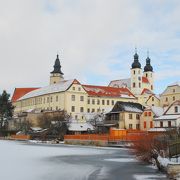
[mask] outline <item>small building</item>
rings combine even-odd
[[[111,111],[111,112],[108,113],[105,121],[105,125],[106,125],[110,124],[112,128],[112,126],[116,127],[120,129],[140,129],[140,118],[142,113],[143,113],[144,108],[145,107],[138,103],[128,102],[117,101],[116,103]]]
[[[163,113],[163,108],[154,106],[149,106],[145,108],[144,111],[141,116],[140,125],[140,129],[143,130],[147,131],[148,130],[151,128],[154,128],[154,118],[156,118],[162,115]]]
[[[176,82],[174,83],[169,85],[160,96],[160,105],[163,107],[169,106],[174,102],[178,100],[180,100],[180,82]]]
[[[155,124],[155,128],[180,128],[180,100],[176,101],[169,106],[167,110],[163,113],[163,115],[159,117],[154,119]]]
[[[91,132],[94,131],[94,127],[89,123],[84,122],[86,123],[72,122],[70,124],[69,122],[68,130],[69,134],[86,134]]]

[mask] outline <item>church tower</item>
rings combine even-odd
[[[132,62],[131,73],[131,90],[133,93],[133,94],[137,95],[141,94],[142,90],[142,72],[141,65],[139,61],[139,57],[137,53],[137,51],[135,51],[134,60],[133,64]]]
[[[64,75],[61,70],[60,59],[59,61],[59,56],[57,53],[57,58],[56,58],[54,66],[54,70],[51,72],[50,81],[50,85],[53,84],[54,84],[58,83],[64,79],[63,76]]]
[[[149,89],[152,90],[154,90],[154,82],[153,71],[153,67],[151,65],[151,59],[149,57],[149,52],[146,59],[146,64],[144,68],[143,76],[147,78],[150,84],[150,85]]]

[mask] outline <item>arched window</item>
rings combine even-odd
[[[133,84],[133,87],[135,87],[135,81]]]

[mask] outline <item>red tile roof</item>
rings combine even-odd
[[[149,83],[149,81],[147,77],[142,77],[142,82],[145,83]]]
[[[152,91],[146,88],[144,88],[141,93],[141,95],[146,94],[154,94]]]
[[[11,101],[14,102],[16,101],[23,96],[28,93],[34,90],[38,89],[40,88],[15,88]]]
[[[118,88],[106,86],[102,86],[86,85],[82,85],[88,94],[88,95],[92,96],[105,97],[126,97],[124,98],[132,97],[130,98],[135,97],[130,91],[128,88]]]

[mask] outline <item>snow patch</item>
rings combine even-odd
[[[166,175],[161,174],[155,175],[151,174],[153,175],[147,175],[143,174],[145,175],[141,174],[136,174],[133,176],[135,180],[153,180],[157,179],[166,178]]]
[[[106,161],[121,162],[125,162],[123,163],[130,162],[139,162],[135,159],[131,158],[116,158],[112,159],[103,159]]]

